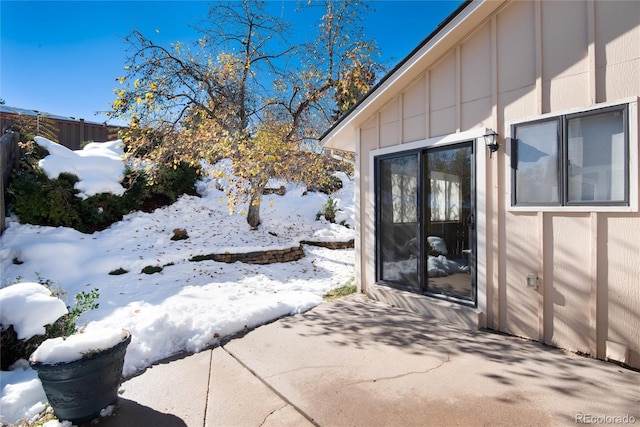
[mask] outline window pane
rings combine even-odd
[[[597,201],[625,201],[625,152],[624,119],[622,111],[611,111],[595,115],[576,117],[568,120],[568,202]]]
[[[428,278],[427,287],[428,292],[473,301],[475,295],[474,278],[472,274],[474,238],[473,230],[474,222],[473,190],[472,173],[473,152],[471,142],[442,148],[429,150],[426,154],[426,165],[430,184],[426,187],[428,207],[431,213],[426,215],[426,238],[427,274]]]
[[[381,258],[379,262],[380,280],[393,282],[407,286],[412,289],[419,290],[418,271],[418,257],[420,249],[418,215],[418,154],[380,160],[378,173],[380,194],[379,219],[379,253]]]
[[[460,211],[462,200],[462,195],[460,189],[460,179],[459,175],[436,171],[430,171],[430,192],[428,195],[431,214],[431,221],[458,221],[460,218]]]
[[[559,202],[558,171],[558,123],[557,120],[516,126],[516,151],[517,155],[516,178],[516,204],[524,203],[529,204],[554,204]]]
[[[391,177],[391,194],[393,206],[392,210],[393,214],[393,223],[417,222],[417,208],[415,196],[417,193],[417,177],[400,173],[396,173],[392,172]]]

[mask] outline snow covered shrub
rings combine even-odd
[[[39,166],[38,162],[49,154],[47,150],[34,142],[20,143],[23,155],[20,160],[19,168],[14,171],[7,192],[10,198],[10,207],[20,218],[21,222],[44,225],[53,225],[76,226],[80,219],[76,209],[78,200],[75,196],[77,192],[73,187],[78,178],[70,174],[61,174],[56,180],[50,180]]]
[[[8,190],[10,197],[10,206],[13,212],[19,216],[21,222],[39,225],[75,227],[79,226],[81,222],[79,211],[80,199],[75,196],[78,192],[73,185],[79,180],[75,175],[64,173],[57,178],[52,180],[48,178],[42,169],[36,168],[21,171],[14,175]]]
[[[21,223],[56,227],[61,226],[70,227],[82,232],[91,233],[105,229],[133,210],[143,209],[148,211],[175,202],[178,197],[184,193],[195,194],[195,184],[199,178],[199,170],[183,162],[172,167],[163,166],[155,171],[153,183],[142,169],[136,169],[118,160],[117,154],[106,149],[110,156],[92,156],[90,162],[99,163],[103,157],[113,164],[114,161],[124,167],[120,181],[121,191],[114,190],[87,194],[79,189],[79,183],[84,182],[75,174],[68,172],[58,172],[68,159],[73,159],[76,164],[70,164],[69,170],[74,170],[74,166],[86,176],[88,156],[82,156],[48,140],[42,140],[37,144],[33,142],[22,145],[24,155],[21,160],[20,168],[15,171],[8,189],[11,211],[17,215]],[[47,169],[41,161],[47,162],[55,171],[56,178],[51,178],[51,169]],[[49,156],[49,152],[40,143],[44,144],[55,152],[62,152],[55,156]],[[100,152],[100,146],[89,146],[90,151]],[[119,185],[116,179],[115,186]],[[77,166],[83,164],[84,168]]]
[[[316,214],[316,221],[323,217],[331,223],[336,223],[336,215],[338,212],[342,212],[338,207],[338,202],[334,199],[328,198],[327,202],[323,206],[321,211]],[[339,224],[349,228],[345,220],[341,220]]]
[[[125,195],[133,200],[135,200],[139,203],[143,198],[148,185],[148,178],[145,172],[141,169],[137,169],[128,164],[125,164],[124,172],[122,181],[122,185],[126,188]]]
[[[8,191],[11,197],[11,209],[19,218],[21,223],[58,227],[59,226],[70,227],[82,232],[92,232],[106,228],[115,222],[121,220],[123,216],[138,206],[138,201],[129,195],[118,196],[108,193],[100,193],[84,199],[77,197],[79,191],[74,187],[78,180],[77,176],[69,173],[61,173],[56,179],[49,179],[41,169],[37,168],[31,171],[24,171],[14,176]]]
[[[316,221],[323,217],[328,221],[335,224],[336,216],[337,211],[338,213],[337,201],[331,198],[330,197],[323,206],[321,211],[316,214]]]
[[[37,167],[40,160],[46,157],[50,153],[47,149],[34,142],[33,136],[27,140],[29,141],[18,143],[23,155],[20,162],[25,162],[33,167]],[[22,133],[20,137],[24,136]]]
[[[27,359],[45,339],[70,336],[78,331],[77,321],[83,313],[98,308],[99,304],[95,301],[99,298],[98,288],[87,292],[80,292],[75,297],[75,303],[73,307],[67,306],[65,310],[56,313],[53,318],[39,319],[11,319],[13,313],[5,309],[0,323],[1,335],[0,358],[2,371],[6,369],[19,359]],[[22,317],[27,315],[33,317],[39,314],[48,315],[53,311],[50,307],[39,311],[33,307],[37,300],[46,302],[50,298],[57,300],[57,305],[65,306],[62,300],[66,294],[59,286],[48,279],[44,279],[38,275],[38,283],[18,283],[3,289],[0,298],[4,304],[10,304],[14,310],[19,310]],[[25,323],[33,325],[40,325],[44,326],[43,332],[25,332]],[[21,292],[14,292],[14,296],[4,295],[10,293],[12,287],[23,288]],[[41,295],[45,288],[49,291],[46,296]],[[25,305],[24,309],[16,308],[19,304]],[[31,306],[31,311],[25,308]],[[39,284],[42,291],[37,289]]]
[[[77,228],[79,231],[88,232],[92,232],[102,230],[108,227],[115,222],[122,220],[123,216],[135,209],[139,208],[140,200],[125,192],[123,196],[118,196],[108,193],[100,193],[81,201],[80,208],[81,226]]]
[[[103,229],[115,222],[121,220],[124,215],[138,207],[140,203],[139,198],[142,192],[139,188],[141,184],[136,183],[133,187],[135,191],[119,197],[109,193],[102,193],[83,199],[77,196],[80,191],[74,187],[78,181],[78,177],[70,173],[63,172],[56,178],[50,179],[37,163],[44,149],[34,150],[29,146],[22,160],[19,170],[15,171],[7,192],[10,197],[9,205],[13,213],[17,215],[21,223],[56,227],[61,226],[73,228],[83,232],[91,232]],[[140,180],[144,186],[146,181]],[[36,143],[32,145],[38,147]]]

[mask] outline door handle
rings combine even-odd
[[[470,214],[467,219],[468,225],[470,230],[475,230],[475,216],[472,214]]]

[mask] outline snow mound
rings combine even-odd
[[[124,330],[110,329],[106,328],[102,329],[95,328],[89,331],[64,338],[61,337],[49,339],[43,342],[30,357],[31,361],[49,365],[61,363],[68,363],[80,359],[85,355],[94,352],[104,351],[115,346],[127,338],[128,332]]]
[[[45,335],[45,325],[51,324],[68,312],[65,303],[52,295],[51,291],[44,286],[37,283],[28,282],[16,284],[0,289],[0,323],[5,328],[12,324],[18,339],[28,339],[36,335]]]
[[[0,387],[2,394],[0,398],[0,419],[4,422],[17,423],[21,420],[28,420],[36,416],[45,409],[46,396],[36,372],[23,360],[24,364],[10,371],[2,371],[0,378]]]
[[[81,150],[72,150],[38,135],[34,142],[48,150],[50,154],[40,161],[39,165],[45,172],[50,179],[54,179],[64,172],[75,174],[79,179],[75,186],[80,192],[78,196],[82,198],[86,198],[99,193],[111,193],[119,196],[123,194],[125,190],[121,183],[125,164],[122,156],[124,152],[122,139],[103,143],[89,143]]]

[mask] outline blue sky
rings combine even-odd
[[[177,41],[187,42],[197,38],[190,25],[206,17],[211,3],[206,1],[16,1],[0,0],[0,95],[8,106],[24,108],[100,122],[107,118],[95,112],[108,110],[118,84],[115,78],[122,75],[127,53],[124,38],[131,30],[137,29],[158,43],[165,45]],[[376,0],[371,3],[375,11],[368,13],[365,25],[366,37],[376,40],[381,52],[380,61],[390,68],[411,52],[444,19],[462,2],[458,1],[413,0],[409,1]],[[268,0],[268,7],[287,16],[293,13],[298,3],[294,0]],[[294,25],[301,33],[316,24],[297,20]]]

